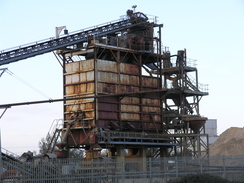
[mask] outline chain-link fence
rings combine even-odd
[[[184,176],[188,174],[207,174],[216,175],[231,180],[244,180],[244,157],[218,157],[193,159],[176,157],[166,158],[123,158],[111,159],[103,157],[103,158],[87,160],[88,159],[37,159],[31,162],[23,162],[13,159],[4,158],[2,162],[3,170],[2,168],[1,182],[13,182],[30,183],[34,182],[47,183],[91,183],[166,183],[173,179]]]

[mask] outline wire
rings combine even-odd
[[[52,100],[52,98],[48,96],[33,86],[27,82],[22,79],[12,72],[10,70],[6,69],[5,72],[7,72],[7,73],[15,78],[21,82],[35,91],[46,98],[50,100]]]

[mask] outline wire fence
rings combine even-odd
[[[75,182],[84,183],[166,183],[176,178],[182,177],[188,174],[207,174],[216,175],[231,180],[239,181],[244,179],[244,156],[240,157],[217,157],[193,159],[176,157],[170,158],[124,158],[110,159],[105,157],[96,159],[37,159],[31,162],[23,162],[11,159],[3,159],[2,166],[1,182],[13,182],[30,183],[34,182],[47,183],[77,183]]]

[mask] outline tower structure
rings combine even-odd
[[[128,149],[132,156],[162,156],[179,155],[200,156],[208,154],[208,144],[204,144],[201,138],[207,135],[199,133],[203,128],[207,118],[200,116],[199,105],[201,97],[209,94],[199,87],[197,69],[186,59],[186,50],[181,50],[175,55],[171,55],[169,51],[163,50],[161,46],[161,32],[162,24],[157,24],[149,20],[145,14],[128,10],[126,18],[107,24],[94,27],[86,32],[85,39],[57,52],[63,61],[64,93],[64,123],[61,135],[61,142],[56,145],[60,148],[57,152],[58,157],[67,157],[68,148],[86,148],[88,157],[96,157],[98,152],[102,149],[108,149],[112,156],[123,156],[124,149]],[[154,36],[155,28],[158,32],[158,36]],[[190,78],[190,73],[194,73],[194,79]]]

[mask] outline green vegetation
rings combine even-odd
[[[215,175],[205,174],[189,174],[191,175],[186,175],[186,176],[169,181],[168,183],[242,183],[240,182],[234,181],[230,181],[228,180]]]

